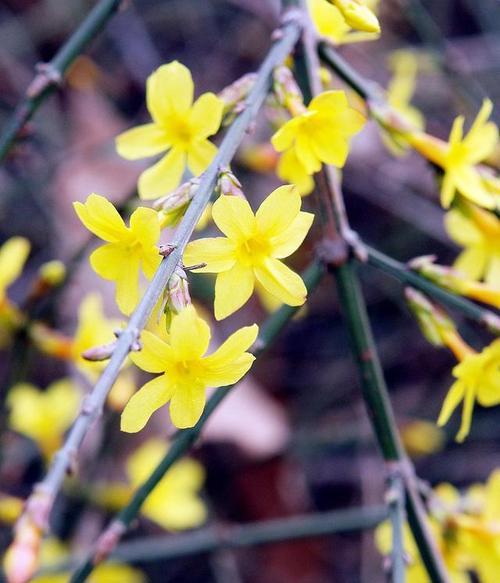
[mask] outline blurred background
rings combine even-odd
[[[68,282],[60,293],[38,306],[37,318],[69,338],[76,331],[78,306],[89,291],[100,291],[108,317],[121,318],[114,306],[112,285],[100,280],[88,267],[88,235],[75,216],[71,203],[97,191],[118,204],[138,204],[133,197],[138,176],[148,163],[123,161],[115,152],[114,137],[123,130],[149,120],[144,101],[146,77],[159,65],[177,59],[191,69],[197,92],[218,91],[245,73],[255,71],[269,48],[271,33],[277,24],[279,3],[269,0],[130,0],[71,68],[65,86],[45,102],[27,127],[0,171],[0,241],[19,235],[29,239],[32,249],[23,273],[8,291],[17,306],[24,302],[41,264],[56,258],[70,265]],[[385,486],[382,463],[367,418],[331,278],[325,278],[301,312],[212,418],[193,455],[205,469],[202,493],[210,524],[240,523],[383,502]],[[379,40],[340,46],[340,53],[364,75],[386,87],[393,75],[394,52],[409,48],[417,57],[418,73],[413,104],[426,116],[428,131],[446,140],[454,117],[462,112],[472,121],[486,95],[496,102],[499,94],[500,43],[498,3],[493,0],[445,0],[437,2],[410,0],[381,0],[378,11],[383,33]],[[372,323],[398,423],[419,475],[432,486],[445,481],[460,487],[485,480],[498,462],[499,409],[476,409],[471,435],[462,446],[454,443],[458,417],[442,432],[434,424],[452,379],[453,356],[426,343],[405,304],[400,285],[367,266],[361,272]],[[347,209],[353,227],[372,245],[402,261],[433,252],[442,264],[451,264],[459,250],[445,232],[433,171],[415,152],[397,159],[386,149],[375,124],[371,121],[356,139],[343,175]],[[261,583],[384,582],[382,559],[374,544],[372,531],[295,542],[134,564],[150,582]],[[127,456],[150,438],[172,435],[165,409],[158,412],[139,435],[120,434],[118,407],[111,407],[84,444],[77,485],[70,484],[56,505],[52,533],[73,552],[88,549],[119,505],[119,495],[109,504],[92,491],[103,483],[124,481]],[[0,3],[0,130],[32,78],[36,62],[49,60],[94,4],[83,0],[5,0]],[[71,363],[45,355],[18,336],[0,354],[0,372],[3,391],[25,381],[43,389],[69,375],[88,389]],[[3,433],[0,485],[1,494],[24,499],[46,470],[38,443],[11,429]],[[273,172],[254,172],[247,151],[269,139],[272,129],[263,114],[232,167],[254,209],[279,183]],[[241,325],[262,321],[267,313],[256,297],[240,312],[216,326],[220,340]],[[192,295],[210,312],[213,283],[207,276],[192,276]],[[127,536],[129,540],[165,533],[162,527],[143,516]],[[291,262],[298,271],[307,265],[320,234],[317,227]],[[488,343],[488,337],[457,317],[464,336],[476,349]],[[8,545],[12,531],[7,511],[0,527],[0,551]],[[314,209],[314,194],[303,201],[307,209]]]

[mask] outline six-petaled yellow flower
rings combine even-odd
[[[500,219],[494,214],[470,204],[463,204],[459,208],[450,210],[445,217],[445,225],[448,233],[455,242],[464,247],[464,251],[459,256],[453,266],[469,278],[476,280],[484,279],[486,283],[500,290]]]
[[[284,303],[294,306],[303,305],[308,293],[301,278],[280,260],[292,254],[302,243],[313,222],[313,215],[300,210],[302,200],[293,185],[286,185],[276,189],[263,202],[255,215],[247,201],[235,196],[221,196],[213,205],[213,219],[217,226],[227,236],[197,240],[188,244],[184,256],[184,264],[189,265],[206,262],[207,266],[197,271],[216,274],[214,316],[220,321],[242,307],[250,297],[257,281],[271,294]]]
[[[467,135],[463,135],[464,116],[458,116],[453,123],[449,138],[449,143],[445,143],[422,132],[416,132],[409,136],[410,143],[421,153],[444,170],[444,174],[441,190],[441,203],[444,208],[448,208],[453,200],[457,191],[466,198],[483,207],[493,209],[498,205],[498,196],[491,190],[476,166],[491,155],[495,149],[498,139],[498,128],[493,122],[487,121],[491,113],[493,106],[491,100],[485,100]]]
[[[464,351],[463,358],[461,362],[453,368],[453,375],[457,379],[451,387],[444,401],[438,420],[438,425],[442,426],[447,423],[455,409],[463,400],[463,407],[461,424],[459,432],[456,437],[457,441],[463,441],[469,433],[471,425],[474,406],[476,399],[480,405],[488,407],[500,404],[500,339],[497,339],[479,353],[469,350]]]
[[[128,432],[138,432],[143,428],[154,411],[170,401],[170,414],[173,424],[180,429],[194,426],[202,414],[205,404],[207,387],[231,385],[239,381],[250,368],[255,357],[247,351],[257,337],[258,329],[256,325],[242,328],[233,334],[212,354],[205,356],[211,337],[210,329],[207,323],[197,315],[193,305],[188,305],[179,315],[173,315],[168,343],[147,331],[143,331],[141,335],[143,346],[142,350],[131,355],[133,362],[148,373],[163,373],[146,384],[131,398],[122,414],[121,421],[122,430]]]
[[[288,121],[273,135],[271,141],[277,152],[285,152],[291,149],[308,174],[317,173],[321,168],[321,163],[331,164],[338,167],[343,167],[348,155],[350,138],[361,130],[365,122],[364,116],[354,109],[350,108],[344,91],[327,91],[313,98],[306,110]]]
[[[184,458],[174,464],[156,486],[142,505],[141,512],[146,517],[168,530],[180,530],[197,527],[205,521],[207,514],[206,508],[199,494],[205,478],[203,467],[195,460]],[[127,460],[127,474],[132,485],[135,489],[140,486],[166,454],[168,449],[168,444],[159,439],[150,439],[139,447]]]
[[[152,209],[140,207],[133,212],[130,218],[130,227],[127,227],[115,207],[105,198],[96,194],[90,194],[85,204],[74,202],[75,210],[81,221],[89,230],[107,243],[94,251],[90,257],[91,266],[101,277],[116,282],[116,299],[119,309],[128,316],[137,304],[139,293],[139,277],[141,268],[146,278],[152,278],[161,260],[157,247],[160,234],[159,215]]]
[[[77,413],[81,398],[79,391],[69,379],[64,379],[53,383],[43,392],[31,384],[26,383],[15,385],[9,393],[7,402],[10,409],[9,424],[12,429],[29,437],[36,442],[47,459],[56,451],[61,444],[63,435],[73,421]]]
[[[216,146],[206,139],[217,132],[220,127],[224,103],[214,93],[204,93],[193,103],[194,86],[190,71],[176,60],[157,69],[147,80],[147,106],[153,122],[126,131],[117,137],[116,142],[118,153],[125,158],[133,160],[155,155],[168,150],[167,154],[158,162],[141,174],[138,184],[139,195],[144,199],[151,199],[163,196],[174,190],[179,184],[186,166],[196,176],[202,173],[212,161],[217,151]]]

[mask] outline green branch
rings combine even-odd
[[[96,564],[106,557],[105,549],[111,542],[112,549],[137,515],[146,499],[172,465],[184,455],[198,438],[205,424],[214,411],[235,385],[230,387],[217,389],[209,400],[200,419],[193,428],[179,430],[173,435],[171,447],[150,475],[136,491],[130,501],[121,511],[99,539],[94,550],[85,562],[76,570],[71,579],[71,583],[80,583],[84,581]],[[300,307],[293,307],[285,305],[267,319],[262,327],[257,343],[257,347],[254,352],[256,356],[265,351]],[[319,262],[314,262],[302,275],[309,293],[319,284],[324,271],[323,267]]]
[[[181,259],[185,247],[209,200],[215,186],[220,168],[228,166],[266,97],[270,86],[274,68],[281,63],[291,51],[300,34],[300,22],[289,19],[283,26],[277,39],[270,49],[258,72],[254,85],[248,96],[245,109],[236,119],[229,129],[221,144],[215,159],[203,175],[197,192],[179,226],[171,243],[175,249],[170,255],[164,258],[125,328],[121,333],[111,358],[91,392],[87,397],[80,413],[70,430],[62,447],[54,457],[47,474],[42,482],[37,485],[27,504],[25,513],[20,517],[21,522],[27,514],[37,515],[36,520],[42,532],[47,529],[49,516],[56,496],[69,469],[73,464],[83,440],[92,425],[101,413],[107,397],[133,344],[144,327],[175,268]]]
[[[479,323],[496,335],[500,335],[500,316],[492,311],[481,307],[470,301],[439,286],[430,281],[409,268],[404,264],[368,246],[363,246],[367,253],[367,263],[393,277],[400,281],[401,283],[409,285],[431,296],[443,304],[460,312],[467,317]]]
[[[422,501],[416,488],[413,468],[402,446],[369,320],[366,305],[353,261],[347,257],[342,263],[334,252],[330,258],[328,252],[343,243],[348,248],[351,235],[338,174],[335,169],[325,166],[322,175],[324,179],[319,185],[322,208],[331,208],[324,218],[326,222],[324,247],[326,251],[325,259],[335,277],[341,309],[344,315],[353,353],[360,375],[363,395],[378,443],[391,474],[396,472],[404,476],[409,522],[417,545],[432,583],[446,583],[448,579],[442,559],[430,531]],[[301,65],[306,74],[302,76],[303,94],[313,96],[322,90],[319,78],[318,41],[310,21],[302,44],[304,53]],[[328,49],[332,62],[337,64],[336,71],[345,78],[349,78],[353,87],[364,99],[377,98],[377,91],[356,76],[348,64],[339,57],[335,51]],[[405,569],[398,560],[398,574]]]
[[[170,535],[148,537],[119,544],[109,557],[110,561],[142,562],[150,562],[172,560],[187,556],[213,552],[223,548],[238,548],[277,543],[281,542],[327,536],[340,533],[348,533],[375,528],[388,517],[387,506],[381,505],[358,508],[351,508],[243,524],[239,525],[221,525],[205,528],[195,531]],[[41,570],[39,576],[66,571],[75,565],[70,562],[65,562]]]
[[[120,6],[122,0],[100,0],[91,11],[73,34],[60,49],[50,62],[38,65],[38,72],[29,86],[23,99],[16,108],[7,122],[0,137],[0,163],[4,160],[22,128],[48,96],[59,86],[67,69],[106,24]]]

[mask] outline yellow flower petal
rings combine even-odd
[[[299,117],[295,117],[290,120],[283,125],[271,138],[271,142],[276,151],[281,152],[291,147],[295,139],[298,126],[302,125],[302,121]]]
[[[147,84],[147,103],[148,109],[153,119],[159,124],[174,111],[181,112],[185,112],[191,107],[193,98],[194,87],[190,71],[183,65],[177,61],[174,61],[158,68],[153,74],[148,77]]]
[[[127,230],[123,221],[115,207],[105,197],[91,193],[84,204],[77,202],[73,203],[75,211],[86,228],[100,238],[108,242],[116,242],[122,239],[127,234]]]
[[[255,215],[258,229],[260,234],[264,237],[272,237],[278,235],[290,226],[299,213],[301,205],[301,199],[296,188],[292,185],[284,185],[274,190],[261,204]]]
[[[6,288],[18,278],[22,271],[25,263],[30,251],[30,244],[28,240],[22,237],[12,237],[3,244],[0,249],[0,299],[5,292]]]
[[[136,306],[139,298],[139,259],[133,254],[128,257],[127,261],[120,264],[121,268],[115,279],[116,285],[116,302],[121,312],[126,315],[130,315]]]
[[[212,368],[206,372],[206,381],[210,386],[217,387],[221,387],[235,384],[249,371],[255,359],[253,355],[249,353],[245,353],[233,361],[229,364],[215,368]]]
[[[140,241],[141,245],[146,248],[156,245],[160,236],[160,228],[158,214],[156,211],[150,208],[138,207],[132,214],[130,220],[130,228],[137,241]]]
[[[476,280],[481,277],[485,270],[487,257],[483,249],[475,247],[462,252],[454,263],[454,268],[462,273],[468,278]]]
[[[300,276],[294,272],[280,261],[273,258],[269,258],[260,266],[254,268],[255,274],[257,278],[267,291],[278,298],[287,305],[296,306],[302,305],[305,301],[307,296],[307,290]]]
[[[206,400],[205,385],[201,384],[189,384],[177,386],[170,403],[170,415],[173,423],[176,427],[181,429],[193,427],[202,415]]]
[[[189,305],[173,318],[170,330],[170,344],[174,351],[178,360],[185,361],[197,359],[203,356],[207,350],[209,345],[211,335],[209,326],[204,320],[197,315],[193,305]]]
[[[336,90],[337,91],[326,91],[321,93],[313,98],[308,106],[308,110],[312,110],[321,111],[327,109],[331,110],[335,114],[339,111],[345,110],[349,106],[345,92]]]
[[[456,187],[462,195],[468,198],[480,206],[485,208],[494,209],[496,205],[495,197],[486,189],[477,170],[472,166],[460,166],[451,170]]]
[[[477,243],[481,240],[481,236],[480,232],[473,222],[469,219],[461,212],[454,209],[446,213],[444,220],[446,230],[451,238],[456,242],[462,246],[468,246]]]
[[[229,270],[235,263],[235,247],[233,242],[226,238],[222,237],[216,237],[214,238],[207,238],[191,241],[186,247],[183,258],[184,265],[189,266],[205,262],[208,263],[206,267],[195,270],[195,273],[216,273]]]
[[[173,362],[173,356],[172,349],[169,345],[154,334],[146,330],[142,330],[141,337],[142,350],[129,354],[132,362],[146,372],[155,373],[161,373],[168,369],[169,365]]]
[[[272,237],[270,241],[272,248],[271,256],[277,259],[281,259],[287,257],[296,251],[302,243],[310,229],[314,219],[314,214],[301,211],[287,229],[276,236]]]
[[[486,267],[485,281],[487,284],[496,288],[500,288],[500,256],[490,258],[487,268]]]
[[[240,241],[249,238],[255,230],[256,223],[254,215],[248,202],[239,197],[221,195],[214,204],[212,210],[212,216],[214,221],[217,226],[228,238],[236,241]]]
[[[122,269],[122,264],[128,262],[129,256],[121,245],[114,243],[109,243],[95,249],[89,257],[90,264],[96,273],[105,279],[114,280],[118,277]]]
[[[135,433],[139,431],[144,427],[151,416],[156,410],[166,404],[172,398],[173,388],[170,384],[166,375],[162,375],[147,383],[130,399],[121,415],[121,430],[128,433]]]
[[[302,196],[309,194],[314,188],[314,180],[306,171],[296,156],[295,149],[290,148],[281,155],[276,168],[276,172],[279,177],[286,182],[290,182],[295,185]]]
[[[344,167],[349,151],[348,144],[344,138],[338,134],[330,135],[322,130],[314,132],[314,138],[310,143],[316,157],[324,163],[333,165],[340,168]]]
[[[193,174],[197,176],[204,172],[213,160],[217,152],[217,148],[214,144],[204,138],[203,140],[192,142],[189,147],[187,154],[187,161],[188,167]]]
[[[197,136],[205,138],[214,134],[219,130],[224,106],[224,102],[213,93],[209,92],[200,96],[193,105],[190,115],[190,122]]]
[[[161,160],[143,172],[139,178],[138,185],[139,196],[143,199],[147,200],[157,198],[165,195],[174,190],[180,183],[186,162],[186,155],[184,151],[179,148],[172,148]]]
[[[301,133],[297,135],[295,143],[296,155],[308,174],[312,174],[321,170],[321,163],[314,150],[314,145],[309,134]]]
[[[129,160],[134,160],[156,155],[164,151],[172,145],[168,142],[166,133],[161,127],[153,123],[138,126],[122,133],[116,137],[116,148],[119,155]]]
[[[229,336],[219,347],[213,354],[205,358],[205,362],[211,369],[228,365],[234,360],[238,358],[252,346],[257,338],[259,327],[255,324],[241,328]]]
[[[441,427],[447,423],[456,408],[460,403],[464,397],[465,391],[465,387],[464,383],[460,381],[456,381],[451,387],[444,401],[436,424]]]
[[[461,442],[466,438],[470,431],[475,400],[474,387],[471,386],[466,388],[464,396],[464,400],[461,423],[459,431],[456,437],[456,441]]]
[[[215,289],[214,313],[217,320],[221,320],[229,316],[243,306],[248,300],[252,294],[254,286],[254,276],[251,267],[246,266],[236,263],[230,270],[219,273],[216,280]]]

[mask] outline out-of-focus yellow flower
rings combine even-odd
[[[294,306],[301,305],[305,302],[307,291],[301,277],[279,260],[291,255],[302,243],[310,228],[314,218],[312,214],[300,211],[301,199],[294,186],[288,185],[277,188],[265,199],[255,215],[247,201],[235,196],[221,196],[213,205],[213,220],[226,237],[200,239],[189,243],[184,253],[184,264],[191,265],[206,262],[207,266],[195,271],[209,273],[217,273],[214,310],[216,319],[221,320],[233,313],[246,303],[253,291],[256,279],[270,293],[286,304]]]
[[[458,365],[453,368],[453,375],[457,379],[451,387],[444,401],[438,420],[439,427],[445,425],[458,405],[463,401],[462,421],[459,432],[456,437],[456,441],[463,441],[468,434],[470,430],[474,405],[476,400],[484,407],[489,407],[500,404],[500,339],[496,339],[480,353],[469,352]]]
[[[30,244],[27,239],[20,237],[14,237],[7,240],[0,248],[0,349],[8,344],[10,338],[13,331],[21,325],[23,321],[23,315],[15,305],[11,302],[7,296],[7,289],[20,275],[30,251]]]
[[[128,565],[110,562],[99,564],[87,579],[88,583],[146,583],[147,579],[142,572]],[[41,569],[46,568],[53,567],[59,563],[66,561],[69,557],[69,552],[67,546],[57,539],[52,537],[44,540],[41,549]],[[32,583],[67,583],[71,577],[71,572],[57,572],[37,576],[29,581]]]
[[[139,195],[144,199],[151,199],[163,196],[175,189],[179,184],[186,166],[196,176],[204,172],[216,154],[217,148],[207,138],[217,132],[221,124],[224,102],[212,93],[202,94],[193,105],[193,81],[189,70],[176,60],[157,69],[147,80],[147,106],[153,122],[129,130],[118,136],[116,140],[117,151],[122,156],[131,160],[152,156],[168,150],[167,154],[158,162],[141,174],[138,184]]]
[[[212,386],[225,386],[237,383],[250,368],[255,358],[252,354],[246,352],[256,339],[258,331],[257,325],[241,328],[230,336],[215,352],[208,356],[204,356],[208,348],[211,335],[209,325],[197,315],[194,307],[190,304],[179,315],[173,315],[168,344],[158,337],[144,330],[141,336],[143,346],[142,350],[131,355],[131,359],[139,367],[148,372],[162,374],[146,384],[131,398],[122,414],[121,427],[123,431],[134,433],[140,431],[144,427],[152,413],[170,401],[170,416],[175,427],[184,428],[194,426],[202,414],[206,400],[206,388]]]
[[[312,20],[319,34],[336,44],[340,44],[372,40],[378,38],[380,29],[373,25],[373,18],[371,22],[370,30],[366,31],[366,27],[353,26],[352,19],[349,25],[345,17],[335,2],[330,2],[327,0],[308,0],[308,6]],[[367,2],[363,2],[361,10],[369,10]],[[373,16],[373,12],[369,12]]]
[[[451,583],[469,583],[471,581],[461,557],[461,549],[454,538],[447,536],[444,528],[437,521],[431,520],[430,525],[434,538],[442,555],[448,574]],[[422,561],[417,547],[413,539],[409,526],[405,522],[403,530],[403,543],[407,560],[406,579],[406,583],[430,583],[431,581],[424,565]],[[392,547],[392,531],[391,524],[387,521],[377,527],[375,534],[375,540],[378,550],[384,555],[389,555]]]
[[[18,518],[21,514],[24,504],[23,500],[17,497],[8,495],[6,494],[0,493],[0,523],[9,524],[13,524]]]
[[[292,149],[305,170],[310,175],[318,172],[321,168],[321,163],[331,164],[338,167],[343,167],[348,155],[350,138],[361,130],[365,122],[364,115],[349,107],[345,93],[341,91],[327,91],[313,98],[306,110],[288,121],[273,135],[271,141],[275,149],[279,152],[284,152]]]
[[[481,209],[473,205],[464,202],[459,207],[448,212],[445,217],[445,226],[451,238],[465,248],[454,263],[455,268],[469,278],[476,280],[484,279],[486,283],[500,290],[500,220],[492,213]]]
[[[408,138],[413,147],[444,170],[444,174],[441,190],[441,203],[444,208],[448,208],[453,200],[457,191],[463,196],[480,206],[491,209],[495,208],[498,203],[498,197],[489,189],[476,165],[486,159],[495,149],[498,139],[498,127],[492,122],[487,122],[493,107],[491,100],[485,100],[467,135],[463,136],[464,116],[458,116],[453,124],[447,144],[422,132],[409,133]]]
[[[13,387],[8,395],[7,402],[10,409],[9,424],[12,429],[29,437],[37,443],[44,456],[48,459],[60,447],[63,435],[73,421],[77,413],[81,398],[80,392],[69,379],[62,379],[51,384],[46,390],[42,391],[36,387],[27,383],[19,384]]]
[[[117,329],[119,324],[117,320],[107,319],[103,311],[102,298],[97,292],[92,292],[85,296],[80,305],[78,315],[78,325],[71,346],[70,358],[78,369],[92,381],[95,380],[106,364],[105,362],[98,362],[86,360],[82,357],[82,353],[91,348],[101,345],[111,343],[116,340],[113,330]]]
[[[237,158],[238,162],[244,165],[251,170],[257,172],[262,173],[271,172],[275,170],[278,160],[278,155],[275,150],[269,142],[264,143],[247,145],[243,144],[237,154]]]
[[[144,502],[140,513],[167,530],[181,530],[196,527],[205,521],[207,513],[206,508],[200,496],[200,490],[204,482],[205,474],[203,467],[194,460],[185,458],[175,463],[168,471]],[[127,474],[133,486],[138,487],[150,474],[167,452],[168,446],[164,441],[157,439],[151,439],[138,448],[127,460]]]
[[[113,205],[106,198],[92,193],[84,204],[75,201],[74,207],[78,216],[87,229],[107,243],[97,249],[90,255],[90,263],[95,272],[104,278],[116,282],[116,299],[119,309],[128,316],[137,304],[139,293],[139,273],[141,269],[147,278],[152,278],[161,260],[156,246],[160,235],[159,215],[152,209],[140,207],[133,212],[130,218],[130,227],[126,227],[123,220]]]
[[[437,428],[435,424],[424,420],[418,419],[405,424],[401,429],[401,437],[406,450],[411,457],[418,457],[427,455],[441,451],[445,443],[445,437],[444,433],[441,429]]]

